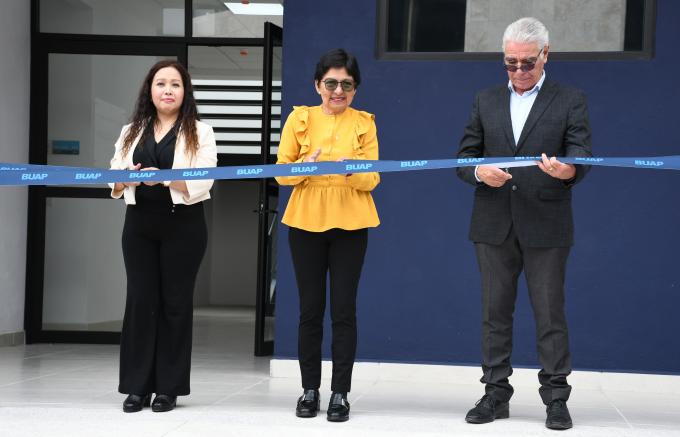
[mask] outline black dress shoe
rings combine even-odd
[[[475,407],[468,412],[465,418],[466,422],[476,424],[480,424],[492,422],[496,419],[504,419],[509,417],[509,402],[501,402],[488,395],[484,395],[475,405]]]
[[[298,417],[307,418],[316,417],[317,413],[320,408],[320,398],[318,390],[312,389],[307,389],[309,390],[304,390],[303,395],[297,400],[296,415]]]
[[[145,407],[149,407],[151,398],[151,394],[145,395],[141,395],[129,394],[123,403],[123,411],[126,413],[139,412]]]
[[[333,422],[343,422],[349,419],[350,404],[347,400],[346,394],[343,393],[333,392],[330,400],[327,412],[327,420]]]
[[[557,399],[550,402],[546,409],[547,416],[545,424],[547,428],[555,430],[564,430],[572,428],[573,425],[571,417],[565,400]]]
[[[153,401],[151,407],[153,412],[167,412],[173,410],[176,406],[176,401],[177,397],[169,395],[157,394]]]

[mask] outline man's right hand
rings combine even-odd
[[[497,167],[488,165],[482,165],[477,167],[476,173],[477,178],[487,185],[497,188],[503,186],[508,180],[512,178],[512,175],[504,171]]]

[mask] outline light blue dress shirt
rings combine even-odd
[[[526,91],[521,95],[516,92],[510,80],[508,82],[508,86],[510,93],[510,110],[514,137],[516,145],[518,143],[520,136],[531,109],[544,82],[546,75],[544,70],[542,76],[535,86],[530,90]]]
[[[532,107],[541,88],[547,76],[544,69],[542,76],[534,87],[530,90],[526,91],[521,95],[516,92],[510,80],[508,82],[508,88],[510,92],[510,109],[513,133],[515,145],[517,145],[522,131]],[[482,182],[477,176],[478,165],[475,169],[474,175],[478,182]]]

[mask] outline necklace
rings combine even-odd
[[[174,120],[168,123],[164,123],[157,119],[154,123],[153,130],[155,138],[160,138],[164,137],[166,133],[175,126],[176,121],[178,120]]]
[[[154,137],[156,141],[160,141],[173,127],[175,124],[176,120],[170,123],[163,124],[160,120],[156,120],[154,124]]]
[[[154,125],[154,131],[157,133],[164,133],[170,130],[174,124],[174,121],[173,123],[161,124],[163,123],[158,123]]]

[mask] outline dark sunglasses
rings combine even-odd
[[[330,91],[334,91],[337,87],[339,83],[343,91],[349,92],[355,89],[355,83],[351,80],[346,79],[341,81],[335,79],[329,78],[322,81],[324,84],[326,89]]]
[[[507,71],[511,72],[515,72],[519,69],[523,72],[527,72],[532,71],[535,67],[537,61],[544,49],[545,48],[541,48],[537,55],[535,59],[534,58],[530,58],[524,61],[517,63],[517,62],[509,64],[504,62],[504,67]]]

